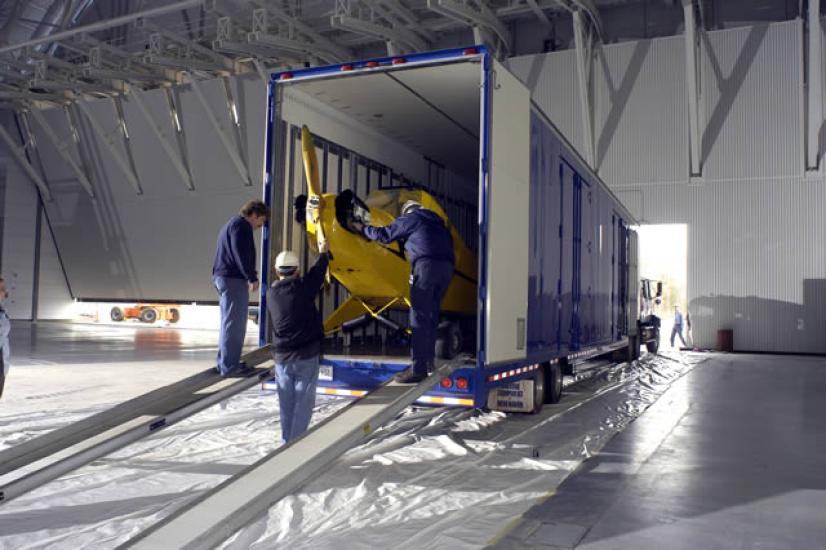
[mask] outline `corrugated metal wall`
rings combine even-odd
[[[606,46],[595,65],[596,151],[601,176],[643,223],[686,223],[688,228],[688,299],[694,322],[695,341],[701,346],[715,346],[717,329],[733,328],[735,350],[826,353],[826,246],[826,180],[821,173],[804,176],[802,81],[803,35],[800,21],[708,32],[702,39],[701,100],[700,118],[703,135],[703,178],[689,182],[684,53],[682,37]],[[570,51],[514,59],[510,66],[533,88],[534,96],[560,128],[581,128],[579,105],[571,100],[576,94],[576,69]],[[552,81],[572,83],[572,92],[560,95]]]
[[[798,21],[748,27],[725,31],[708,33],[703,43],[702,90],[702,106],[705,124],[702,146],[704,162],[703,173],[706,180],[800,176],[803,172],[802,79],[802,23]]]
[[[574,50],[567,50],[556,53],[541,55],[517,57],[508,60],[507,66],[532,92],[532,98],[544,111],[580,154],[584,156],[583,126],[581,120],[581,106],[577,77],[576,58]]]
[[[137,195],[103,141],[108,139],[125,156],[112,102],[107,99],[89,102],[89,109],[107,135],[99,135],[84,115],[80,115],[80,136],[88,159],[89,174],[97,199],[89,199],[74,173],[36,122],[32,123],[54,200],[46,204],[71,287],[75,297],[96,298],[215,300],[210,276],[216,236],[221,226],[249,199],[261,197],[266,86],[257,77],[234,78],[232,83],[248,145],[247,160],[254,185],[246,187],[204,112],[204,108],[188,85],[173,89],[184,130],[185,149],[195,189],[190,191],[149,124],[157,126],[177,151],[175,133],[163,90],[148,91],[141,95],[152,117],[151,123],[141,114],[133,98],[124,100],[124,112],[130,135],[131,148],[143,193]],[[285,100],[283,118],[294,124],[308,124],[316,133],[347,142],[351,149],[423,181],[427,176],[427,163],[421,155],[340,114],[332,114],[332,110],[312,98],[289,95]],[[82,165],[71,137],[67,118],[60,108],[42,113],[76,163]],[[229,130],[229,115],[220,81],[214,80],[201,83],[208,103],[218,120]]]
[[[0,263],[0,273],[5,279],[10,296],[4,305],[11,319],[31,319],[33,311],[33,294],[35,281],[36,237],[37,211],[39,207],[36,188],[4,147],[0,147],[0,162],[5,173],[0,179],[0,233],[3,239]],[[41,220],[37,315],[39,319],[65,319],[71,316],[71,299],[47,221],[44,216]],[[12,123],[5,126],[12,136],[17,136],[17,127]]]
[[[688,170],[688,143],[685,74],[685,56],[682,36],[606,46],[599,50],[594,69],[595,81],[595,150],[596,168],[600,174],[610,174],[609,180],[616,185],[684,181]]]

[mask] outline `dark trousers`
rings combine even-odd
[[[217,366],[220,373],[225,375],[238,368],[246,333],[249,301],[249,290],[247,281],[243,279],[216,276],[212,279],[220,296],[219,300],[221,319],[219,334],[219,350],[217,356]]]
[[[441,302],[446,292],[452,277],[454,268],[452,262],[423,258],[416,261],[412,271],[410,291],[411,305],[409,322],[412,330],[412,339],[411,354],[414,369],[417,373],[426,374],[429,365],[433,364],[438,327]]]
[[[675,336],[679,336],[679,338],[682,342],[684,348],[687,345],[683,337],[682,332],[682,325],[674,325],[672,329],[671,338],[670,337],[671,346],[674,347]]]

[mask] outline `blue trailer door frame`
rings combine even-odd
[[[337,76],[346,77],[415,66],[423,66],[462,61],[481,60],[484,82],[482,87],[483,103],[482,112],[483,136],[480,140],[480,174],[487,165],[487,142],[489,134],[486,124],[489,101],[488,75],[491,62],[487,47],[477,45],[463,48],[454,48],[429,52],[362,60],[319,67],[305,68],[275,72],[270,75],[267,93],[267,112],[263,170],[263,200],[272,211],[276,157],[276,146],[275,124],[280,118],[281,97],[283,86],[306,80]],[[270,219],[263,226],[262,240],[259,330],[259,345],[266,345],[268,320],[266,305],[266,293],[269,277],[271,234]],[[484,202],[487,203],[486,180],[481,176],[480,194],[479,251],[485,250],[482,243]],[[478,340],[477,366],[483,365],[480,354],[484,353],[483,340]],[[486,274],[483,270],[479,276],[480,297],[486,284]],[[479,319],[478,326],[483,326],[485,320]]]

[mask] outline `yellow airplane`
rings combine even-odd
[[[404,203],[409,200],[415,200],[439,215],[450,228],[456,260],[454,275],[441,306],[442,312],[454,316],[475,316],[477,307],[477,262],[475,254],[466,247],[461,238],[434,197],[422,190],[410,189],[377,190],[367,196],[364,202],[348,190],[338,194],[322,194],[320,190],[318,165],[312,136],[307,126],[302,126],[302,149],[308,192],[305,205],[301,199],[296,204],[300,221],[302,208],[306,211],[303,217],[311,249],[317,252],[319,242],[328,241],[330,253],[330,273],[351,294],[324,322],[325,333],[329,335],[341,329],[344,324],[367,314],[377,319],[389,309],[405,310],[410,308],[409,285],[411,267],[399,242],[385,245],[365,239],[353,228],[359,224],[381,226],[390,225],[399,214]]]

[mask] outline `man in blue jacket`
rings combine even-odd
[[[285,444],[295,439],[305,432],[309,424],[314,407],[322,340],[324,335],[322,318],[315,304],[316,298],[324,282],[328,261],[326,240],[319,243],[319,258],[303,277],[299,274],[299,258],[291,251],[282,251],[276,258],[275,266],[279,279],[267,290],[267,306],[279,400],[282,440]]]
[[[260,288],[256,267],[256,252],[253,231],[262,227],[270,215],[269,209],[262,201],[254,200],[246,203],[238,214],[229,220],[219,233],[212,274],[214,284],[220,296],[219,300],[221,319],[219,338],[219,350],[217,358],[217,369],[222,376],[227,376],[236,372],[243,372],[245,366],[239,363],[246,332],[249,302],[249,294]]]
[[[411,367],[395,376],[397,381],[403,383],[416,383],[424,379],[433,365],[439,320],[440,306],[453,274],[455,259],[451,234],[445,222],[433,211],[423,208],[419,202],[410,200],[403,205],[400,216],[389,225],[384,227],[364,226],[361,233],[368,239],[385,244],[403,240],[405,252],[412,266],[410,285],[410,295],[411,305],[409,321],[412,330]]]

